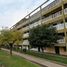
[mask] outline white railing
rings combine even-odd
[[[61,2],[61,0],[56,0],[54,1],[45,7],[44,7],[42,11],[44,11],[41,13],[45,14],[44,13],[49,10],[53,7],[55,7],[55,6],[60,4]]]
[[[55,26],[57,30],[65,29],[64,28],[64,24],[59,24]]]
[[[60,24],[58,24],[52,27],[56,27],[57,30],[60,30],[64,29],[64,23]],[[67,27],[67,23],[65,23],[66,29]]]
[[[60,11],[56,13],[52,15],[51,15],[48,17],[43,19],[42,22],[42,23],[46,23],[46,21],[52,19],[56,17],[58,17],[62,15],[62,11]],[[41,25],[41,20],[39,20],[39,21],[29,25],[28,27],[25,27],[26,29],[35,27],[39,25]],[[64,29],[63,25],[64,26],[63,24],[58,24],[60,25],[56,25],[57,30]],[[67,14],[67,7],[65,10],[64,8],[64,13]],[[67,22],[66,24],[66,29],[67,27]]]
[[[28,40],[24,40],[23,43],[23,45],[29,45],[29,41]]]
[[[44,23],[48,20],[52,19],[56,17],[58,17],[62,15],[62,11],[60,11],[54,14],[49,16],[50,17],[44,18],[42,23]],[[67,14],[67,7],[64,11],[65,14]]]
[[[24,32],[29,30],[29,26],[22,28],[23,33]]]
[[[67,27],[67,23],[65,23],[66,29]]]
[[[46,21],[56,17],[60,17],[58,16],[62,15],[62,11],[60,11],[56,13],[52,15],[51,15],[48,17],[42,20],[42,23],[45,23]],[[30,28],[36,27],[36,26],[41,24],[41,20],[39,21],[34,23],[30,25]],[[64,29],[64,24],[59,24],[55,26],[57,29],[58,30]],[[67,14],[67,8],[64,10],[65,14]],[[67,22],[66,24],[66,29],[67,27]]]
[[[39,21],[34,23],[30,25],[29,24],[29,28],[31,28],[32,30],[32,28],[37,26],[40,25],[41,25],[41,20]]]
[[[59,43],[65,43],[65,40],[63,39],[61,39],[56,41]]]
[[[23,38],[28,38],[29,37],[29,33],[27,33],[23,35]]]
[[[62,24],[58,24],[53,27],[56,27],[57,31],[58,30],[64,29],[64,23]],[[67,27],[67,23],[65,23],[66,29]]]
[[[61,3],[61,0],[56,0],[51,3],[42,9],[43,12],[41,13],[45,12],[49,10],[49,8],[53,7],[58,4]],[[29,20],[26,21],[27,22],[22,23],[15,28],[19,28],[26,24],[29,22]],[[36,14],[38,14],[38,13],[34,14],[32,16],[36,16]],[[33,18],[33,17],[30,17]],[[39,12],[40,13],[40,12]]]
[[[67,8],[65,8],[64,11],[65,14],[67,14]]]

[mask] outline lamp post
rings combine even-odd
[[[66,24],[65,18],[64,7],[64,2],[65,1],[61,0],[62,8],[62,13],[63,17],[64,29],[65,40],[66,52],[67,50],[67,36],[66,31],[66,27],[65,22]]]

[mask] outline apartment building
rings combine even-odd
[[[29,45],[28,39],[29,35],[29,30],[33,28],[34,27],[39,26],[37,25],[42,25],[43,23],[43,25],[47,24],[51,24],[52,26],[56,27],[57,31],[58,31],[58,35],[61,35],[62,37],[62,39],[58,40],[58,44],[57,44],[53,47],[47,47],[45,50],[46,52],[59,54],[66,55],[67,55],[67,50],[66,52],[67,46],[67,37],[66,39],[67,33],[66,34],[67,30],[67,0],[55,0],[49,4],[46,6],[45,7],[45,3],[44,3],[38,7],[26,16],[17,23],[12,27],[14,30],[20,30],[22,32],[23,30],[24,33],[23,38],[24,40],[23,45]]]

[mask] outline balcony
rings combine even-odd
[[[58,24],[52,27],[56,27],[57,31],[58,30],[64,29],[64,24]]]
[[[25,31],[33,28],[34,27],[39,26],[37,25],[41,25],[42,24],[40,23],[45,24],[49,21],[52,20],[53,22],[53,19],[57,20],[55,18],[59,19],[57,18],[61,16],[62,16],[62,11],[60,11],[54,14],[49,16],[49,17],[42,19],[42,23],[40,19],[39,21],[29,25],[30,26],[28,26],[22,29]],[[60,24],[56,25],[57,30],[65,29],[64,28],[64,24]],[[67,8],[65,8],[64,10],[65,16],[67,13]],[[67,22],[66,24],[66,29],[67,27]]]
[[[59,43],[65,43],[65,40],[63,39],[61,39],[56,41]]]
[[[49,20],[51,20],[60,16],[62,16],[62,11],[60,11],[56,13],[47,17],[47,18],[42,19],[42,23],[44,24],[45,23]],[[41,25],[41,20],[39,20],[39,21],[32,24],[33,26],[36,25],[34,26]],[[64,10],[65,16],[67,13],[67,8],[65,8]],[[67,24],[66,25],[67,27]],[[61,25],[60,24],[60,26],[61,26]],[[63,26],[63,25],[62,24],[62,26]]]
[[[54,14],[49,16],[50,17],[45,18],[41,21],[44,21],[41,23],[45,24],[49,21],[52,20],[52,23],[54,18],[54,20],[60,19],[58,17],[62,16],[62,11],[60,11]],[[67,8],[65,8],[64,10],[65,16],[67,13]],[[56,18],[57,18],[58,19],[56,19]]]
[[[60,11],[56,13],[52,15],[51,15],[48,17],[43,19],[42,22],[43,24],[47,22],[49,20],[51,20],[55,18],[56,17],[62,16],[62,11]],[[30,25],[30,28],[36,27],[37,25],[41,25],[41,20],[39,21],[34,23]],[[60,24],[56,26],[58,31],[58,29],[64,29],[63,25],[64,27],[64,24]],[[67,14],[67,7],[64,11],[65,14]],[[67,28],[67,24],[66,22],[66,26]]]
[[[62,24],[57,25],[57,28],[56,26],[57,30],[65,29],[64,28],[64,23]],[[66,29],[67,27],[67,23],[65,23]]]
[[[56,0],[54,1],[45,7],[43,8],[42,6],[42,15],[46,14],[46,12],[50,11],[52,8],[60,4],[61,4],[61,0]],[[30,19],[31,22],[40,17],[41,15],[39,10],[38,12],[32,15]]]
[[[51,11],[49,10],[53,8],[51,7],[56,7],[56,6],[61,4],[61,0],[56,0],[54,1],[45,7],[41,7],[43,8],[42,10],[42,14],[43,16],[46,12]],[[40,17],[41,15],[40,16],[40,11],[38,11],[38,12],[32,15],[30,19],[31,22]],[[21,27],[24,27],[22,26],[28,23],[30,23],[28,19],[26,22],[22,23],[16,27],[17,29]]]
[[[39,21],[34,23],[28,26],[30,27],[28,28],[32,29],[32,28],[37,26],[40,25],[41,25],[41,21]]]
[[[56,7],[59,5],[60,7],[61,1],[62,0],[56,0],[54,1],[44,8],[43,8],[42,12],[43,11],[42,13],[43,15],[59,7]]]
[[[52,15],[51,15],[48,17],[43,19],[43,22],[42,23],[45,23],[47,21],[60,16],[60,15],[62,15],[62,12],[60,11]],[[67,13],[67,12],[66,13]],[[45,22],[44,21],[45,21]]]
[[[22,28],[18,31],[25,32],[29,30],[29,26]]]
[[[24,40],[23,43],[23,45],[28,46],[29,45],[29,41],[28,40]]]
[[[29,37],[29,33],[27,33],[23,35],[23,38],[28,38]]]
[[[57,46],[63,47],[64,46],[65,48],[65,39],[64,38],[56,41],[59,43],[54,45]]]

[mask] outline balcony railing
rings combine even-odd
[[[34,23],[28,26],[31,28],[36,27],[36,26],[41,25],[41,21],[39,21]]]
[[[56,13],[52,15],[51,15],[48,17],[43,19],[42,22],[43,23],[47,22],[46,21],[59,16],[62,15],[62,11],[60,11]],[[30,25],[32,27],[36,26],[42,23],[39,21],[37,22],[36,22]],[[63,27],[65,25],[61,24],[59,25],[61,26],[57,25],[57,27]],[[67,8],[64,10],[65,14],[67,14]],[[66,25],[67,27],[67,22]]]
[[[52,27],[56,27],[57,30],[60,30],[64,29],[64,23],[60,24],[58,24]],[[65,23],[66,29],[67,27],[67,23]]]
[[[29,37],[29,33],[27,33],[23,35],[23,38],[28,38]]]
[[[23,45],[29,45],[29,41],[28,40],[24,40],[23,43]]]
[[[65,43],[65,40],[63,39],[61,39],[56,41],[59,43]]]
[[[59,5],[61,3],[61,0],[56,0],[54,1],[44,8],[43,8],[43,10],[42,10],[43,12],[42,12],[43,14],[52,8],[52,7],[55,7],[56,5]],[[44,12],[44,11],[46,11]]]
[[[29,30],[27,29],[35,27],[37,26],[42,24],[41,23],[42,23],[44,24],[45,23],[49,20],[54,19],[52,18],[58,17],[62,15],[62,11],[60,11],[54,14],[49,16],[49,17],[42,19],[42,21],[43,22],[41,22],[41,20],[39,20],[39,21],[29,25],[30,26],[28,26],[22,29],[24,29]],[[57,30],[64,29],[64,24],[58,24],[60,25],[56,25]],[[64,11],[65,14],[67,14],[67,8],[65,8]],[[67,27],[67,22],[66,24],[66,29]]]
[[[64,29],[64,24],[58,24],[53,27],[56,27],[57,31],[58,30]]]
[[[61,2],[61,0],[56,0],[54,1],[45,7],[41,7],[43,8],[42,11],[42,15],[50,9],[56,5],[60,4]],[[36,18],[40,17],[40,11],[36,12],[38,13],[32,15],[30,21],[31,19],[31,21],[36,19]],[[15,28],[17,28],[24,27],[22,26],[26,24],[29,23],[29,20],[25,21],[27,22],[22,23]]]

